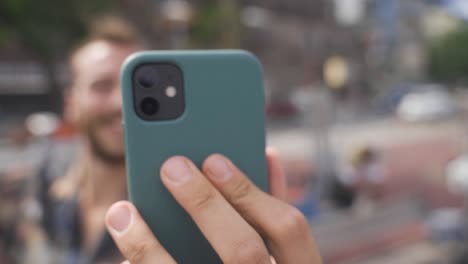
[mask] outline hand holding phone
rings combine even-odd
[[[284,197],[286,187],[284,175],[277,154],[270,150],[267,154],[269,177],[271,185],[272,196],[258,189],[231,161],[220,155],[212,155],[204,162],[202,172],[189,160],[183,157],[174,157],[165,162],[161,170],[162,180],[173,196],[195,221],[224,263],[273,263],[269,253],[277,263],[320,264],[321,260],[305,218],[297,209],[275,197]],[[149,263],[177,263],[174,259],[154,236],[134,206],[128,202],[118,202],[109,209],[106,219],[108,229],[125,258],[132,264]],[[270,250],[268,251],[261,237],[265,238]]]
[[[245,250],[250,258],[252,254],[265,255],[267,251],[262,239],[273,241],[269,248],[279,247],[283,251],[283,244],[276,244],[292,234],[308,245],[309,237],[299,233],[307,228],[307,223],[295,209],[266,195],[273,188],[269,184],[265,151],[265,113],[263,79],[261,65],[253,55],[244,51],[222,50],[218,51],[148,51],[135,54],[124,63],[121,74],[124,126],[129,197],[134,207],[128,205],[135,217],[137,210],[142,219],[137,231],[144,233],[149,229],[161,244],[159,252],[165,252],[179,263],[208,263],[213,264],[233,261],[229,255],[239,255]],[[231,168],[231,174],[214,172],[215,166],[207,166],[217,157],[224,160],[226,165],[217,168]],[[286,224],[293,226],[290,231],[285,231],[280,220],[287,215]],[[136,245],[153,246],[157,244],[153,238],[150,245],[135,241]],[[222,177],[226,181],[215,181]],[[119,233],[113,232],[115,239]],[[209,156],[217,152],[218,156]]]

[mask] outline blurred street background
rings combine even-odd
[[[63,95],[69,77],[66,70],[67,53],[85,33],[88,21],[97,16],[112,14],[122,17],[130,22],[151,49],[202,49],[239,48],[249,50],[259,57],[264,66],[268,144],[280,149],[289,182],[288,199],[308,217],[325,262],[332,264],[360,263],[371,264],[396,263],[405,264],[468,263],[468,221],[464,216],[468,211],[468,137],[468,0],[192,0],[85,0],[61,1],[1,0],[0,5],[0,181],[19,182],[25,177],[34,177],[40,169],[46,152],[52,152],[56,162],[52,170],[64,171],[75,154],[77,142],[73,129],[62,121]],[[9,198],[0,200],[0,222],[14,215],[16,195],[26,186],[0,184],[0,195]]]

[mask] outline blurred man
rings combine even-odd
[[[83,42],[72,52],[69,59],[70,77],[70,84],[66,91],[64,117],[79,132],[81,140],[79,155],[64,175],[50,175],[49,165],[44,165],[39,174],[35,197],[39,203],[39,210],[30,206],[17,206],[22,215],[17,223],[15,244],[12,258],[18,263],[46,263],[98,263],[102,261],[115,262],[121,260],[121,256],[105,229],[103,221],[106,211],[115,201],[126,198],[126,183],[124,149],[121,112],[121,103],[119,73],[121,64],[127,56],[143,47],[129,26],[116,18],[106,18],[100,20],[92,27],[90,37]],[[57,156],[45,160],[46,163],[53,164],[58,162]]]
[[[78,129],[82,138],[81,153],[66,175],[53,182],[47,190],[47,197],[44,201],[41,226],[34,226],[34,217],[27,218],[21,225],[19,234],[31,238],[24,244],[28,247],[22,261],[40,263],[40,259],[31,256],[41,256],[44,263],[116,263],[126,257],[132,263],[174,263],[169,254],[160,247],[132,204],[118,201],[126,199],[126,183],[124,145],[123,138],[119,73],[121,65],[127,56],[141,48],[133,33],[124,25],[99,21],[99,29],[92,36],[73,52],[70,60],[71,74],[71,84],[66,97],[65,117]],[[291,263],[321,263],[308,227],[308,223],[300,212],[284,202],[256,189],[233,165],[229,167],[233,172],[228,175],[219,175],[221,155],[207,159],[203,174],[199,171],[189,172],[186,166],[190,162],[181,156],[169,160],[163,167],[171,181],[163,180],[176,199],[183,193],[188,200],[180,203],[185,207],[191,201],[204,200],[209,204],[211,197],[218,206],[211,208],[207,206],[205,215],[217,215],[230,218],[220,223],[213,223],[217,218],[202,219],[195,214],[204,212],[202,207],[195,211],[186,209],[193,217],[204,233],[225,262],[248,263],[266,263],[271,261],[260,234],[265,235],[270,243],[274,257],[282,263],[289,259]],[[276,155],[270,151],[268,155],[271,193],[278,198],[284,197],[285,190],[284,177]],[[225,184],[226,188],[221,195],[204,198],[198,196],[211,193]],[[185,177],[187,184],[177,184],[173,186],[168,182]],[[208,182],[208,178],[227,179],[217,184]],[[56,254],[40,255],[45,247]],[[111,206],[105,221],[112,238],[105,230],[104,217]],[[236,202],[234,198],[243,198],[238,203],[239,208],[229,203]],[[201,184],[189,184],[191,178]],[[247,188],[235,188],[241,184]],[[122,253],[118,251],[113,239]],[[224,234],[225,229],[231,232]],[[192,187],[199,186],[200,190]],[[229,175],[232,180],[227,181]]]

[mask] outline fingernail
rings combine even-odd
[[[130,224],[131,218],[131,214],[132,214],[130,209],[127,204],[121,203],[117,203],[110,208],[108,214],[108,222],[111,228],[115,231],[120,233],[125,232],[128,228]]]
[[[180,157],[174,157],[165,162],[162,169],[163,175],[173,182],[179,184],[185,183],[187,181],[192,177],[192,173],[193,173],[191,169],[188,165],[186,160],[184,158]]]
[[[208,169],[210,173],[211,178],[213,178],[218,181],[224,181],[232,177],[233,173],[226,159],[220,155],[215,155],[211,157],[208,165]]]

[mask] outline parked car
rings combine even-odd
[[[412,91],[405,95],[402,99],[396,110],[396,116],[405,121],[412,122],[419,122],[436,121],[451,118],[456,115],[458,111],[458,107],[455,100],[450,93],[443,88],[443,86],[432,84],[434,85],[424,85],[413,88]]]

